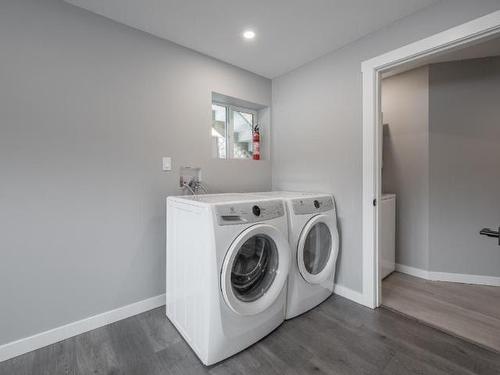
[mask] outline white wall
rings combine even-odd
[[[443,0],[435,5],[394,23],[388,27],[337,50],[290,73],[273,80],[273,158],[273,188],[320,190],[332,192],[337,200],[341,239],[341,249],[339,260],[338,282],[342,285],[357,291],[362,290],[362,250],[361,245],[362,205],[362,99],[361,62],[367,59],[500,9],[500,0]]]
[[[393,76],[382,81],[381,96],[384,128],[383,133],[383,157],[382,184],[384,193],[397,193],[396,263],[427,270],[429,263],[429,68],[426,66]]]
[[[178,194],[178,168],[182,165],[202,166],[204,179],[211,191],[266,190],[271,188],[271,161],[212,161],[210,151],[211,95],[214,91],[265,105],[271,103],[271,81],[95,15],[57,0],[1,0],[0,5],[0,229],[0,345],[26,336],[118,307],[164,293],[165,277],[165,225],[164,200],[167,195]],[[161,171],[161,156],[173,156],[173,171],[169,174]]]

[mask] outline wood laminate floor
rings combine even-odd
[[[254,374],[264,375],[273,374],[398,374],[455,374],[500,374],[500,358],[498,354],[432,328],[385,309],[370,310],[338,296],[333,296],[315,309],[299,317],[286,322],[270,335],[248,349],[214,366],[204,367],[165,317],[164,308],[159,308],[92,331],[1,363],[0,375],[35,374],[57,375],[62,374],[180,374],[187,375],[208,374],[212,375],[235,374],[245,375]]]
[[[457,336],[493,349],[500,353],[500,287],[486,286],[434,281],[430,281],[395,272],[383,281],[382,305]]]

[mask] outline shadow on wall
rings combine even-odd
[[[343,221],[337,216],[337,226],[339,242],[339,251],[336,264],[335,275],[335,283],[337,283],[339,270],[341,261],[342,261],[343,248],[342,243],[342,233]]]

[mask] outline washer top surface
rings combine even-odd
[[[254,195],[273,197],[290,198],[311,197],[316,196],[320,196],[329,195],[325,193],[298,192],[286,191],[271,191],[269,192],[265,192],[249,193],[252,194],[256,194]]]
[[[197,202],[216,204],[217,203],[240,202],[257,201],[263,198],[262,196],[258,196],[242,193],[227,193],[222,194],[204,194],[193,196],[177,196],[173,198]]]

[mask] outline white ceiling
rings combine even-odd
[[[439,0],[241,0],[66,0],[67,2],[133,27],[147,32],[269,78],[273,78],[381,28]],[[240,34],[247,28],[253,29],[257,34],[254,41],[244,41]]]

